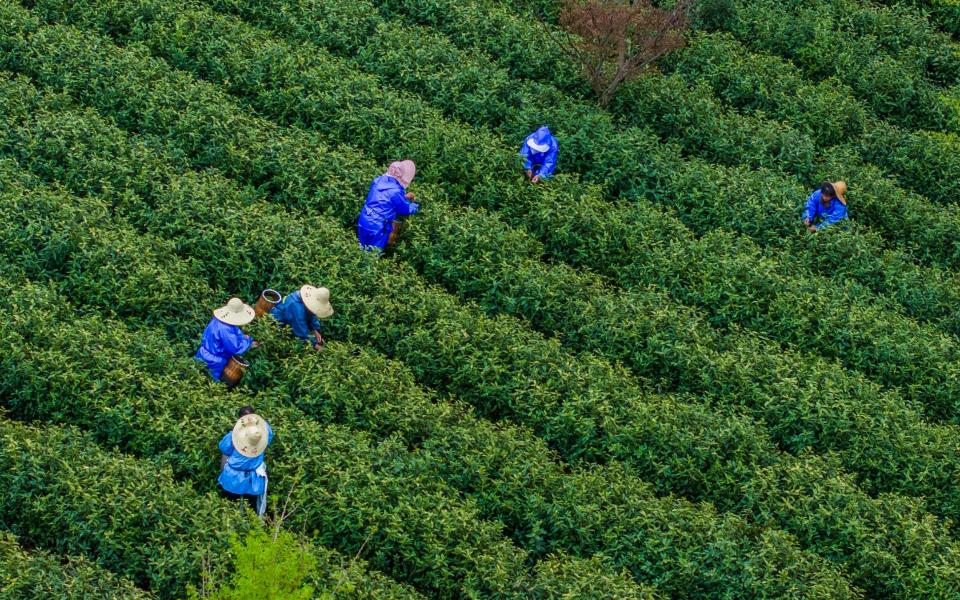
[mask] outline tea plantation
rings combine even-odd
[[[559,28],[557,0],[0,0],[0,430],[0,598],[177,598],[232,573],[235,540],[258,527],[241,506],[218,495],[218,442],[247,403],[270,422],[277,436],[268,451],[270,512],[288,509],[282,523],[316,560],[307,583],[334,598],[738,599],[960,599],[960,9],[954,0],[706,0],[682,47],[600,109],[575,66],[544,31]],[[324,351],[310,351],[267,318],[246,328],[261,343],[240,386],[230,391],[191,359],[211,311],[235,295],[252,303],[264,288],[294,291],[304,282],[329,287],[336,314],[324,324]],[[371,180],[402,157],[417,161],[415,191],[422,206],[384,258],[360,251],[354,225]],[[825,179],[849,184],[849,225],[808,233],[800,220],[805,199]],[[557,177],[536,186],[523,179],[516,153],[525,135],[547,123],[561,143]]]

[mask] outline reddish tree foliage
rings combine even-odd
[[[650,0],[565,0],[560,15],[560,24],[569,36],[553,36],[563,51],[582,67],[583,73],[602,106],[608,105],[621,84],[640,75],[651,65],[668,53],[683,46],[685,42],[683,35],[688,23],[688,16],[697,0],[678,0],[672,9],[662,9],[652,5]]]

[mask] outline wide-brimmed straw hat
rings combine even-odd
[[[308,310],[320,319],[327,319],[335,313],[329,300],[330,293],[328,289],[324,287],[314,287],[309,285],[305,285],[300,288],[301,299]]]
[[[238,298],[231,298],[226,305],[213,311],[214,317],[223,322],[230,325],[241,326],[248,324],[254,320],[255,316],[255,310]]]
[[[254,458],[261,455],[266,449],[268,442],[268,431],[266,422],[257,414],[248,414],[237,420],[232,432],[232,442],[235,449],[242,455],[249,458]]]
[[[847,184],[843,181],[831,182],[836,196],[845,206],[847,204],[847,200],[845,195],[847,191]]]

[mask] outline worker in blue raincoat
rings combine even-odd
[[[219,449],[221,453],[221,470],[218,481],[223,494],[230,499],[246,500],[257,514],[262,516],[266,508],[267,486],[268,482],[264,454],[274,435],[269,423],[255,413],[252,407],[247,406],[240,409],[237,421],[233,429],[225,434],[219,443]]]
[[[392,163],[384,174],[373,180],[357,223],[357,232],[360,245],[365,249],[381,252],[388,244],[392,244],[398,224],[395,220],[398,216],[414,215],[419,209],[419,205],[413,201],[414,195],[405,191],[413,181],[416,171],[415,162],[408,160]]]
[[[308,341],[313,341],[313,347],[318,350],[322,348],[323,342],[320,320],[328,318],[333,315],[334,311],[329,300],[330,293],[328,289],[324,287],[319,288],[308,285],[304,285],[297,291],[289,295],[280,303],[271,310],[271,315],[280,322],[290,327],[292,333],[295,337]]]
[[[803,223],[811,233],[835,225],[847,217],[846,183],[842,181],[832,183],[825,180],[820,188],[816,190],[808,197],[803,215]]]
[[[255,316],[255,310],[237,298],[232,298],[226,305],[213,311],[213,317],[206,327],[203,333],[200,347],[194,357],[206,363],[209,372],[212,378],[219,381],[224,368],[232,356],[242,354],[252,347],[257,347],[257,343],[250,336],[243,333],[240,327],[253,321]]]
[[[520,155],[523,160],[523,168],[528,179],[533,183],[538,183],[542,180],[552,177],[556,164],[558,152],[558,143],[547,126],[542,126],[526,138],[520,150]]]

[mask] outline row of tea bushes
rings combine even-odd
[[[776,2],[769,0],[751,2],[737,2],[732,18],[726,20],[722,26],[755,51],[778,53],[791,60],[809,79],[820,80],[835,78],[851,88],[856,97],[868,104],[874,114],[895,124],[913,129],[956,131],[960,128],[960,115],[940,98],[943,91],[928,80],[930,63],[941,64],[950,71],[946,83],[954,83],[960,59],[946,35],[931,37],[907,52],[886,52],[883,45],[897,43],[889,29],[880,26],[871,32],[871,17],[882,17],[878,13],[890,13],[888,9],[845,0],[819,0],[815,2]],[[906,27],[910,22],[901,15],[896,19],[899,27]],[[894,16],[885,14],[888,23]]]

